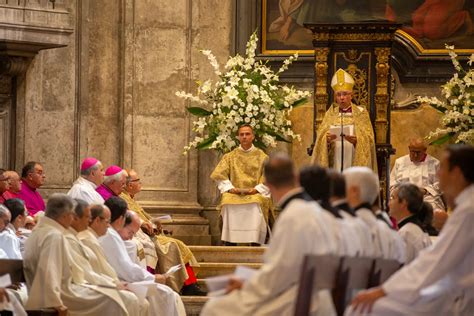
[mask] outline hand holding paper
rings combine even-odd
[[[174,273],[180,270],[183,266],[180,264],[173,266],[169,268],[169,270],[164,274],[167,278],[168,277]]]

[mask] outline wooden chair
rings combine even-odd
[[[355,291],[368,288],[371,275],[373,270],[374,260],[373,258],[357,257],[344,257],[341,263],[341,266],[336,278],[336,284],[332,293],[334,304],[338,315],[343,315],[346,307],[352,298]]]
[[[378,286],[382,284],[393,274],[402,267],[402,264],[397,261],[398,260],[377,258],[374,263],[374,267],[370,279],[369,287],[374,287]]]
[[[300,276],[300,278],[294,316],[301,316],[308,315],[310,310],[312,294],[314,290],[321,290],[326,289],[333,290],[336,285],[336,277],[340,269],[342,258],[334,255],[307,255],[304,260]]]
[[[0,275],[10,274],[11,279],[12,283],[25,282],[25,278],[23,270],[23,260],[7,259],[0,259]],[[29,316],[57,316],[58,312],[52,308],[43,308],[45,309],[31,310],[25,310]]]

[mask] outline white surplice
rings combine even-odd
[[[432,245],[431,241],[430,236],[426,233],[417,225],[413,223],[405,223],[398,231],[405,243],[405,251],[406,257],[405,264],[407,264],[417,257],[421,250],[428,247]]]
[[[150,311],[158,315],[185,315],[184,306],[179,295],[166,285],[154,283],[155,276],[137,264],[132,261],[128,253],[124,242],[118,233],[114,229],[109,227],[106,235],[99,237],[99,242],[109,263],[117,273],[119,279],[128,282],[141,282],[145,281],[154,284],[156,287],[155,295],[148,295],[147,298],[150,304]]]
[[[66,229],[55,221],[47,217],[42,217],[26,242],[24,258],[24,271],[29,291],[29,297],[26,305],[27,309],[37,309],[61,306],[67,306],[69,315],[73,316],[106,315],[126,315],[122,308],[113,300],[101,293],[87,286],[74,283],[72,266],[73,261],[68,244],[64,235]]]
[[[384,221],[377,219],[372,210],[365,208],[356,209],[356,216],[363,220],[367,227],[372,237],[373,245],[374,248],[373,255],[375,257],[398,260],[401,264],[405,262],[405,245],[401,237],[394,230],[390,229]]]
[[[70,196],[71,198],[75,198],[83,200],[89,204],[103,204],[104,200],[100,194],[96,190],[96,185],[92,182],[88,180],[81,176],[73,183],[73,185],[66,195]]]
[[[390,174],[390,189],[392,190],[398,184],[408,182],[417,185],[417,186],[426,190],[424,200],[432,205],[434,209],[446,209],[441,198],[442,193],[439,188],[439,181],[437,175],[440,164],[439,160],[429,155],[428,154],[423,162],[413,163],[408,154],[397,159],[396,160],[394,165]]]
[[[474,315],[474,235],[472,231],[474,224],[474,185],[471,185],[455,198],[456,206],[440,234],[437,241],[430,247],[422,251],[417,258],[394,274],[382,286],[386,296],[375,302],[371,315],[395,316],[462,315]],[[345,312],[349,315],[353,314],[349,309]]]
[[[379,315],[448,315],[452,314],[465,315],[474,315],[474,235],[472,230],[474,226],[474,185],[469,185],[455,200],[456,207],[442,230],[436,243],[431,247],[421,252],[418,257],[391,277],[382,287],[387,296],[379,300],[374,306],[374,314]],[[461,297],[463,302],[461,310],[456,310],[455,300]]]
[[[123,290],[120,291],[114,288],[117,284],[114,279],[96,272],[92,267],[91,262],[98,261],[94,253],[77,238],[77,231],[71,228],[66,231],[65,235],[71,250],[71,254],[73,258],[73,263],[72,268],[77,270],[76,274],[80,279],[77,281],[80,282],[95,285],[94,289],[106,295],[115,301],[130,315],[148,315],[148,304],[139,303],[138,298],[131,292]]]
[[[280,215],[275,224],[272,237],[264,256],[264,265],[243,286],[242,290],[236,290],[225,296],[211,299],[204,307],[201,316],[226,315],[293,315],[302,265],[305,254],[335,254],[338,248],[331,225],[323,222],[323,209],[314,201],[309,202],[299,198],[293,198],[296,194],[301,194],[302,188],[288,192],[281,200],[280,205],[287,199],[291,199]],[[329,315],[334,314],[331,296],[327,291],[315,292],[312,302],[312,314]]]
[[[16,234],[13,226],[10,223],[0,234],[0,248],[4,250],[7,255],[8,259],[22,259],[22,255],[20,249],[20,241]]]

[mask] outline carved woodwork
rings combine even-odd
[[[383,22],[368,22],[364,23],[338,24],[305,24],[313,33],[313,44],[315,51],[315,87],[314,107],[315,111],[313,140],[316,141],[316,131],[324,116],[327,109],[333,101],[333,93],[329,83],[334,73],[340,68],[351,74],[355,81],[353,98],[353,102],[366,108],[369,112],[375,135],[378,169],[382,190],[382,200],[388,201],[389,156],[395,152],[390,143],[390,105],[392,92],[391,63],[391,53],[395,32],[399,28],[398,24]]]

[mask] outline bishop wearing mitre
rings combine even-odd
[[[331,86],[334,92],[336,102],[332,104],[326,113],[317,131],[317,140],[313,152],[312,163],[338,170],[342,170],[354,166],[365,166],[370,168],[375,171],[377,170],[375,149],[374,134],[368,111],[363,107],[355,105],[352,101],[354,81],[351,75],[342,69],[338,69],[331,80]],[[343,140],[341,143],[341,136]]]

